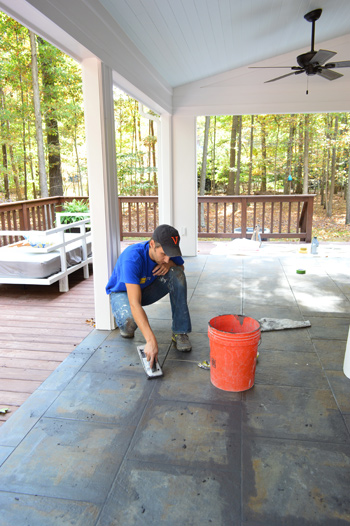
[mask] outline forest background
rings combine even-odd
[[[81,69],[78,63],[6,15],[0,12],[1,41],[0,46],[0,131],[2,158],[0,165],[0,202],[31,199],[60,195],[79,196],[88,195],[88,187]],[[349,182],[350,178],[350,113],[333,114],[309,114],[222,116],[197,118],[198,193],[214,195],[314,193],[319,194],[315,209],[322,217],[325,236],[331,223],[336,231],[342,230],[341,240],[350,240],[349,232],[350,214]],[[118,191],[120,195],[157,195],[157,139],[153,121],[142,117],[139,111],[138,102],[116,88],[114,93]],[[335,227],[331,220],[337,217]]]

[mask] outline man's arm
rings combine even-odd
[[[142,298],[141,287],[137,284],[130,284],[126,283],[126,286],[131,312],[135,322],[142,333],[146,341],[144,351],[150,364],[151,369],[153,366],[154,360],[157,360],[158,354],[158,344],[155,336],[151,328],[146,314],[141,304],[141,296]]]

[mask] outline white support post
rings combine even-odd
[[[172,148],[172,119],[170,115],[166,114],[161,115],[160,123],[157,121],[157,136],[159,161],[158,182],[158,196],[159,218],[159,224],[168,224],[173,225],[174,220],[173,203],[173,193]]]
[[[89,195],[92,231],[92,243],[94,274],[95,320],[97,329],[110,330],[116,326],[111,311],[109,297],[104,290],[120,251],[120,241],[116,165],[114,114],[112,71],[97,58],[90,58],[82,61],[83,85],[87,142],[87,151],[89,186]]]
[[[349,330],[346,348],[344,359],[343,367],[343,371],[346,377],[350,379],[350,327],[349,325]]]
[[[181,250],[184,256],[197,256],[198,234],[197,203],[198,202],[197,193],[196,146],[196,119],[192,116],[184,116],[176,115],[172,117],[173,127],[173,169],[174,191],[174,225],[179,231],[181,238]]]

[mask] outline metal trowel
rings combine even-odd
[[[154,363],[152,369],[150,366],[150,362],[148,361],[146,356],[144,352],[144,346],[137,346],[137,350],[141,360],[141,362],[146,373],[149,378],[153,378],[163,376],[163,373],[158,361]]]

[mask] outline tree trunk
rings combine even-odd
[[[203,148],[202,165],[200,178],[200,182],[199,195],[205,195],[205,185],[206,181],[207,163],[208,142],[210,123],[210,116],[206,116],[205,121],[204,139]],[[205,226],[204,217],[204,208],[201,206],[200,214],[201,218],[201,226],[203,227]]]
[[[236,147],[237,125],[237,116],[233,116],[232,119],[231,133],[230,144],[230,160],[229,175],[228,180],[227,195],[234,195],[235,187],[235,181],[236,159]]]
[[[263,115],[259,120],[261,127],[261,143],[262,161],[261,180],[260,193],[265,194],[267,190],[267,159],[266,138],[267,138],[266,125],[265,117]]]
[[[325,207],[325,182],[326,162],[326,153],[323,149],[322,158],[322,171],[320,184],[321,186],[321,207],[322,205],[324,209]]]
[[[4,192],[4,197],[7,202],[10,198],[9,183],[8,170],[7,147],[7,145],[4,137],[2,145],[2,160],[3,170]],[[0,88],[1,101],[1,105],[3,112],[4,114],[5,112],[5,101],[4,94],[2,88]],[[1,121],[1,128],[3,132],[5,129],[5,121]]]
[[[307,114],[305,115],[304,126],[305,130],[304,135],[304,171],[303,190],[303,194],[308,194],[308,187],[309,175],[308,171],[309,167],[309,115]]]
[[[241,159],[242,139],[242,116],[238,116],[238,141],[237,162],[236,182],[235,189],[235,194],[238,195],[240,194],[240,171]]]
[[[31,58],[32,56],[31,65],[32,73],[33,95],[35,117],[36,135],[38,154],[39,173],[40,189],[41,197],[48,197],[48,190],[45,163],[44,147],[40,101],[38,74],[37,54],[36,45],[35,34],[29,30],[31,49]]]
[[[212,169],[211,188],[211,195],[215,195],[215,180],[216,160],[216,115],[214,118],[213,141],[213,146],[212,165]]]
[[[76,158],[76,162],[78,179],[78,183],[79,195],[82,196],[84,195],[83,190],[82,180],[80,164],[77,141],[77,126],[75,122],[74,131],[74,135],[73,139],[74,143],[74,149]]]
[[[16,197],[18,201],[19,201],[23,200],[20,182],[19,183],[18,169],[15,161],[15,157],[12,144],[10,144],[9,149],[10,156],[12,169],[14,184],[15,182],[16,193]],[[9,123],[7,120],[8,134],[9,136]]]
[[[303,120],[300,115],[299,124],[298,150],[296,173],[297,174],[296,181],[295,193],[300,194],[302,193],[303,186],[302,182],[303,168],[303,153],[304,137],[303,133],[304,131]]]
[[[295,130],[295,116],[291,114],[291,117],[289,129],[289,135],[287,153],[287,157],[286,176],[284,180],[284,193],[286,194],[290,191],[291,185],[288,181],[288,177],[293,175],[292,174],[292,167],[293,149],[293,145]]]
[[[61,170],[60,143],[57,116],[57,106],[58,102],[54,94],[56,81],[55,66],[55,60],[51,55],[51,45],[41,38],[37,37],[39,48],[39,53],[44,95],[45,109],[45,118],[48,152],[49,178],[50,196],[63,196],[63,184]]]
[[[277,134],[275,151],[274,170],[274,192],[276,195],[277,191],[277,161],[279,144],[279,140],[280,124],[279,116],[275,116],[275,120],[277,125]]]
[[[253,156],[253,150],[254,130],[254,115],[251,116],[250,138],[250,149],[249,164],[249,168],[248,189],[248,195],[251,195],[252,176]]]
[[[158,184],[157,180],[156,163],[156,140],[152,140],[151,145],[151,159],[152,165],[154,169],[153,176],[153,182],[154,188],[153,193],[154,195],[158,195]],[[155,138],[154,131],[154,121],[150,119],[150,126],[151,136]]]
[[[348,154],[348,171],[347,182],[346,201],[346,213],[345,224],[350,224],[350,157]]]
[[[338,115],[335,115],[334,129],[333,136],[332,156],[331,173],[331,182],[328,202],[327,213],[327,217],[331,217],[332,215],[332,207],[334,192],[335,179],[336,167],[336,143],[338,132]]]
[[[33,192],[33,198],[37,200],[37,195],[35,183],[35,177],[33,163],[32,155],[33,154],[29,153],[29,160],[28,158],[29,163],[31,176]],[[31,146],[31,136],[30,123],[28,120],[28,149],[30,153],[32,151]]]

